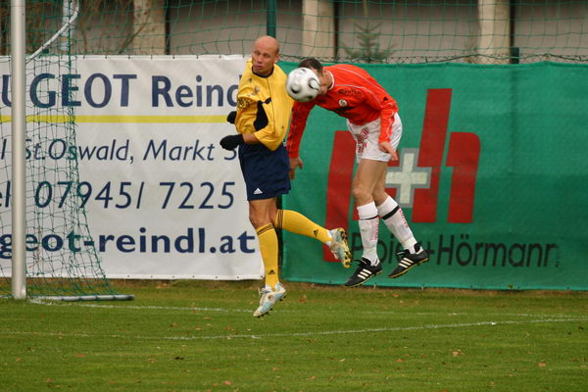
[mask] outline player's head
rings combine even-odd
[[[323,66],[319,60],[313,57],[309,57],[302,60],[298,65],[298,67],[301,67],[310,68],[318,72],[318,73],[322,73],[323,71]]]
[[[323,95],[327,93],[333,82],[331,75],[327,72],[325,72],[323,66],[319,60],[313,57],[309,57],[302,60],[298,65],[299,68],[308,68],[312,70],[316,74],[319,79],[320,84],[319,95]]]
[[[277,40],[270,36],[262,36],[255,40],[252,49],[252,64],[253,72],[262,76],[267,76],[272,73],[274,65],[279,59],[279,44]]]

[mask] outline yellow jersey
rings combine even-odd
[[[285,73],[278,65],[274,65],[273,73],[266,77],[257,75],[252,72],[252,63],[250,59],[240,80],[237,96],[237,112],[235,123],[237,131],[242,134],[254,133],[257,139],[272,151],[276,150],[283,141],[288,129],[293,101],[287,93],[285,87],[287,77]],[[260,120],[265,115],[267,119],[267,125],[258,130],[254,124],[258,120],[257,126],[259,126]],[[265,120],[260,122],[265,125]]]

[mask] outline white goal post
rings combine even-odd
[[[14,299],[25,299],[27,295],[26,290],[26,192],[25,184],[26,180],[25,142],[26,138],[26,61],[25,57],[26,47],[26,23],[25,0],[11,0],[11,55],[12,67],[11,71],[12,85],[12,122],[11,126],[12,132],[12,175],[13,193],[12,216],[12,242],[13,246],[12,261],[12,295]]]

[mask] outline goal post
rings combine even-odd
[[[12,216],[12,295],[14,299],[21,300],[27,297],[26,284],[26,247],[25,243],[26,233],[26,191],[25,187],[26,175],[26,161],[24,156],[26,133],[26,99],[25,95],[26,87],[25,52],[25,33],[26,23],[25,0],[11,0],[11,25],[12,97],[12,175],[13,193]]]
[[[70,145],[76,145],[75,113],[72,108],[47,108],[27,102],[27,81],[34,75],[51,73],[56,78],[62,78],[67,74],[75,73],[75,56],[71,55],[70,30],[78,14],[79,6],[78,0],[63,0],[62,5],[62,25],[55,28],[53,35],[44,42],[27,59],[26,24],[26,0],[10,0],[10,43],[11,51],[9,67],[3,66],[3,70],[10,69],[10,115],[0,114],[1,155],[4,163],[0,165],[0,256],[0,296],[21,300],[31,297],[66,301],[89,300],[133,300],[133,295],[120,294],[112,287],[101,265],[101,260],[94,246],[86,246],[84,250],[63,246],[64,239],[74,238],[93,244],[85,210],[75,202],[76,194],[67,199],[62,192],[59,203],[38,203],[45,193],[58,191],[38,184],[79,184],[79,171],[77,159],[51,162],[26,158],[30,153],[27,144],[32,141],[41,146],[58,138],[66,141]],[[46,50],[57,43],[58,53],[48,55]],[[40,94],[50,96],[49,87],[40,87]]]

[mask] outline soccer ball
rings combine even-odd
[[[318,78],[314,72],[311,69],[302,67],[303,68],[297,68],[289,73],[286,84],[286,88],[288,95],[298,102],[307,102],[313,100],[319,94],[320,83]]]

